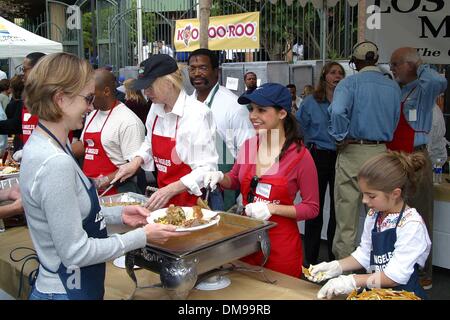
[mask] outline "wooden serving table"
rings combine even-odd
[[[315,299],[320,286],[309,282],[266,269],[265,273],[268,278],[277,282],[272,284],[262,281],[262,277],[259,273],[241,272],[234,271],[226,275],[232,280],[230,286],[221,290],[209,291],[191,290],[187,300],[241,300],[245,299],[254,300],[264,299],[297,300],[310,300]],[[12,296],[17,297],[20,279],[20,271],[23,263],[16,263],[10,260],[10,251],[18,247],[27,247],[32,248],[32,243],[26,226],[7,229],[5,233],[0,233],[0,288]],[[125,270],[114,266],[111,262],[107,262],[105,289],[105,299],[113,300],[128,299],[134,290],[134,284],[127,274]],[[137,289],[133,299],[146,300],[144,299],[161,300],[170,299],[164,289],[155,288]],[[160,283],[159,275],[147,270],[136,270],[139,286],[143,286]],[[31,260],[24,268],[23,289],[20,299],[26,299],[30,291],[30,287],[28,283],[28,276],[37,264]],[[244,263],[236,261],[235,263],[244,265]]]

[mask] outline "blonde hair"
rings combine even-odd
[[[399,187],[402,191],[402,197],[407,202],[415,193],[417,184],[421,178],[420,170],[426,166],[426,159],[422,152],[416,152],[411,154],[407,154],[403,152],[392,151],[388,151],[371,158],[363,164],[358,174],[358,180],[363,179],[373,189],[388,193]]]
[[[60,107],[54,101],[54,97],[57,93],[62,92],[70,97],[78,95],[93,78],[93,70],[87,61],[69,53],[55,53],[43,57],[32,69],[26,81],[24,90],[27,106],[31,114],[36,115],[40,118],[47,121],[56,122],[62,118],[63,113]]]
[[[159,89],[164,81],[171,83],[174,87],[180,91],[183,89],[183,79],[182,74],[180,69],[179,69],[174,72],[170,74],[165,75],[161,77],[159,77],[153,82],[152,86],[154,91],[158,92],[161,89]]]
[[[126,79],[123,84],[125,89],[125,91],[126,99],[129,100],[137,101],[139,103],[144,104],[147,102],[146,101],[141,91],[142,90],[134,90],[132,87],[135,80],[136,79]]]

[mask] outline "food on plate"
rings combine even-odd
[[[188,217],[182,208],[178,206],[171,204],[166,211],[166,215],[155,220],[155,223],[169,224],[182,227],[193,227],[205,224],[209,222],[209,221],[203,219],[202,207],[198,206],[193,206],[192,209],[193,209],[192,216]]]
[[[17,173],[19,172],[19,168],[17,167],[9,166],[5,166],[7,167],[0,167],[0,174],[8,174]]]
[[[102,205],[106,207],[122,206],[139,205],[143,205],[141,204],[143,203],[134,201],[136,202],[129,201],[131,202],[117,202],[103,203]]]
[[[388,288],[389,289],[379,288],[374,288],[370,290],[365,289],[360,293],[356,290],[352,291],[347,298],[347,300],[422,300],[412,292],[404,291],[398,291]]]

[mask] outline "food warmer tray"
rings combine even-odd
[[[244,216],[222,212],[218,225],[193,232],[185,236],[169,239],[165,244],[150,243],[144,248],[131,251],[126,254],[125,263],[127,272],[138,288],[137,280],[133,270],[135,265],[159,274],[161,283],[150,287],[165,288],[172,299],[185,299],[194,286],[209,275],[219,271],[221,266],[261,250],[265,258],[261,265],[265,264],[270,253],[270,242],[267,230],[277,225],[273,222],[257,220]]]
[[[141,194],[130,192],[126,192],[108,196],[104,196],[100,198],[99,197],[100,205],[105,205],[113,203],[121,203],[134,202],[138,202],[142,205],[146,203],[148,200],[148,198]]]

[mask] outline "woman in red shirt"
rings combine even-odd
[[[301,138],[298,134],[297,122],[291,112],[291,96],[288,89],[277,83],[266,83],[251,93],[242,95],[237,101],[241,104],[249,104],[250,119],[258,135],[246,141],[241,148],[237,159],[231,171],[225,174],[221,172],[211,172],[206,174],[204,178],[205,186],[210,185],[213,189],[218,182],[223,189],[240,189],[243,196],[243,201],[246,215],[257,219],[275,221],[278,225],[268,231],[271,244],[271,252],[265,267],[295,277],[300,277],[303,257],[301,241],[297,221],[315,218],[318,214],[319,208],[318,177],[314,162],[309,152],[304,146]],[[254,265],[261,265],[263,260],[262,252],[258,252],[244,258],[244,261]],[[298,191],[303,201],[297,204],[293,203]]]

